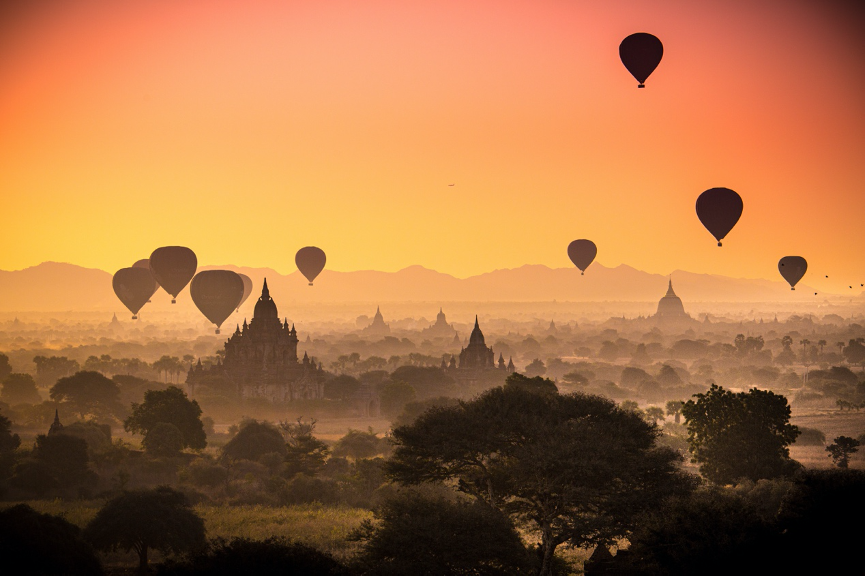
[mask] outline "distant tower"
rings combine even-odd
[[[683,318],[688,317],[684,310],[683,304],[680,298],[674,293],[671,280],[669,278],[669,286],[666,294],[659,301],[656,317],[661,318]]]
[[[59,414],[57,409],[55,409],[55,417],[53,422],[49,429],[48,434],[50,435],[59,433],[63,429],[63,425],[61,423],[59,419]]]

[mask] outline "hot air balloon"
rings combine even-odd
[[[188,248],[177,246],[168,246],[156,249],[151,255],[149,261],[152,274],[161,287],[172,296],[172,305],[176,302],[177,296],[193,277],[197,267],[197,259],[195,253]]]
[[[620,43],[619,52],[621,60],[627,69],[639,82],[638,88],[645,88],[644,82],[656,68],[662,59],[663,51],[663,46],[660,40],[652,34],[644,33],[636,33],[628,36]]]
[[[302,274],[306,277],[309,282],[309,286],[313,286],[313,281],[324,268],[326,260],[326,255],[319,247],[309,246],[300,249],[296,254],[295,261],[298,268]]]
[[[133,268],[142,268],[148,270],[150,273],[150,268],[149,259],[142,259],[137,261],[133,264]],[[153,281],[153,290],[147,302],[151,302],[150,299],[156,292],[159,288],[159,284],[154,278]],[[151,272],[151,279],[153,277]]]
[[[576,267],[580,269],[582,276],[586,269],[593,261],[597,253],[597,247],[592,241],[585,239],[579,239],[571,242],[568,247],[567,252],[569,257]]]
[[[696,213],[701,222],[716,239],[720,248],[722,245],[721,240],[726,236],[738,221],[743,211],[743,202],[739,194],[732,190],[725,188],[712,188],[701,193],[696,202]]]
[[[807,271],[807,262],[803,257],[797,256],[786,256],[779,260],[778,267],[779,271],[784,279],[790,284],[791,290],[795,290],[794,287]]]
[[[133,314],[132,320],[136,320],[139,311],[153,294],[153,278],[149,270],[133,267],[119,269],[113,276],[112,283],[114,291],[119,299]]]
[[[239,305],[244,293],[244,284],[242,278],[236,272],[225,270],[208,270],[196,274],[190,285],[190,292],[193,302],[206,318],[217,326],[215,333],[220,334],[219,327]]]
[[[237,273],[241,278],[244,284],[244,290],[243,295],[241,299],[236,308],[237,310],[245,302],[252,292],[253,284],[252,280],[246,275],[241,273]]]

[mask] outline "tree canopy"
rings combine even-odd
[[[532,557],[522,542],[520,536],[506,516],[498,510],[483,502],[449,498],[443,495],[426,495],[419,491],[402,491],[385,500],[374,513],[377,523],[365,521],[353,537],[363,542],[359,563],[364,573],[378,575],[503,575],[531,574],[535,568]]]
[[[793,471],[798,465],[789,458],[788,445],[794,442],[799,434],[798,428],[789,423],[791,410],[785,397],[769,391],[752,389],[748,392],[733,393],[713,384],[706,393],[697,394],[683,406],[682,411],[688,431],[688,439],[693,461],[699,463],[700,473],[713,482],[723,484],[746,478],[754,481],[764,478],[773,478]]]
[[[52,400],[65,403],[71,410],[79,414],[83,420],[88,414],[100,418],[116,417],[122,410],[122,406],[119,401],[120,390],[116,383],[99,373],[92,371],[80,371],[71,376],[61,378],[50,388],[50,396]]]
[[[29,505],[20,504],[0,511],[0,555],[8,573],[23,575],[99,575],[103,573],[101,564],[92,547],[81,538],[81,532],[78,527],[60,517],[36,512]]]
[[[138,554],[140,570],[148,568],[148,553],[151,548],[167,553],[181,554],[204,547],[206,543],[204,522],[193,510],[185,495],[168,487],[159,487],[154,489],[125,492],[107,502],[85,529],[84,537],[99,550],[133,550]]]
[[[268,423],[251,420],[242,424],[237,434],[223,447],[222,454],[224,458],[234,460],[245,459],[254,461],[259,459],[262,455],[269,453],[277,453],[284,456],[286,452],[286,443],[280,430]]]
[[[24,373],[13,373],[2,379],[2,391],[0,391],[0,400],[7,403],[12,406],[22,404],[38,404],[43,401],[37,390],[36,383],[31,375]]]
[[[202,449],[206,446],[206,436],[200,416],[202,412],[196,400],[189,400],[184,392],[180,388],[172,386],[162,390],[150,390],[145,393],[143,403],[132,403],[132,414],[124,421],[124,427],[126,431],[147,435],[149,431],[159,423],[168,423],[175,426],[181,432],[183,439],[183,447],[197,450]]]
[[[543,557],[542,575],[550,571],[555,549],[561,543],[583,546],[610,542],[630,532],[637,513],[660,502],[669,495],[690,490],[694,480],[680,471],[681,456],[673,450],[655,445],[660,431],[635,414],[618,408],[613,402],[602,397],[577,393],[559,396],[552,382],[544,386],[518,374],[509,376],[505,386],[489,390],[472,401],[462,401],[455,407],[432,407],[411,424],[394,429],[395,454],[385,467],[389,477],[404,484],[456,480],[458,489],[498,508],[540,532]]]

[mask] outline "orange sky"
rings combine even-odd
[[[566,246],[575,238],[591,238],[599,245],[598,261],[610,267],[622,263],[659,274],[677,269],[776,280],[779,257],[800,254],[811,264],[804,281],[831,292],[864,279],[864,64],[863,5],[842,0],[804,1],[663,0],[659,1],[353,0],[342,1],[80,0],[0,12],[0,200],[2,207],[0,269],[12,271],[52,259],[114,271],[169,243],[192,247],[202,264],[229,263],[293,271],[295,250],[312,243],[326,250],[329,270],[394,270],[416,263],[461,277],[531,263],[569,267]],[[745,213],[720,250],[694,214],[695,198],[712,186],[733,188],[744,198]],[[638,31],[652,32],[665,43],[665,57],[642,91],[620,62],[617,47],[624,36]]]

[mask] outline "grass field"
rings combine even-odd
[[[208,538],[221,538],[243,537],[258,540],[263,540],[272,537],[283,537],[302,542],[328,553],[340,560],[346,560],[354,554],[357,545],[346,540],[350,532],[359,526],[362,520],[373,517],[368,510],[345,507],[328,507],[314,504],[285,507],[243,506],[196,506],[195,510],[204,520]],[[102,501],[55,501],[29,501],[25,503],[40,512],[61,516],[72,523],[82,528],[94,517],[103,504]],[[116,552],[103,556],[104,562],[111,573],[123,572],[125,568],[137,567],[137,556],[133,553]],[[163,558],[155,551],[151,556],[151,562],[159,562]],[[3,507],[15,505],[13,503],[4,503]]]
[[[815,410],[794,411],[790,422],[795,425],[817,429],[825,434],[827,445],[831,444],[835,438],[841,435],[856,438],[864,434],[864,411],[845,411],[825,409]],[[824,447],[818,446],[806,446],[794,444],[791,447],[790,456],[806,467],[813,468],[830,468],[834,466]],[[862,447],[853,455],[849,467],[864,470],[864,448]]]

